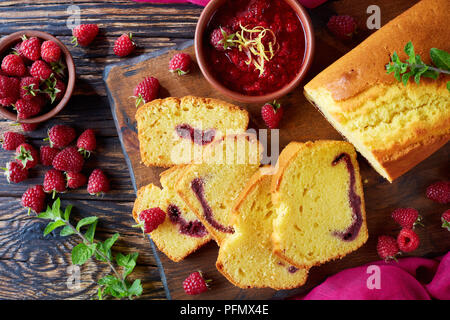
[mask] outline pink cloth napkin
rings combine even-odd
[[[162,3],[181,3],[188,2],[203,6],[204,6],[210,1],[208,0],[133,0],[133,1],[137,2],[141,2]],[[300,4],[301,4],[305,7],[310,8],[314,8],[327,1],[328,0],[298,0]]]
[[[450,300],[450,251],[440,259],[411,258],[405,258],[399,259],[399,263],[379,261],[359,267],[348,269],[330,277],[306,295],[294,297],[293,299],[300,300],[427,300],[431,299]],[[373,281],[375,273],[379,273],[379,286]],[[370,282],[368,287],[368,278],[371,277]]]

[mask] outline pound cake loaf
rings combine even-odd
[[[201,162],[187,165],[176,187],[178,193],[204,225],[215,240],[220,245],[225,238],[235,231],[230,224],[231,209],[233,204],[250,178],[257,170],[260,164],[262,147],[255,135],[245,134],[229,135],[207,147]]]
[[[408,58],[404,50],[405,45],[411,40],[415,50],[426,64],[431,64],[430,49],[436,48],[450,52],[449,16],[450,8],[450,0],[423,0],[384,26],[351,51],[323,71],[304,87],[306,97],[317,107],[337,130],[350,141],[381,175],[391,182],[418,164],[447,143],[450,138],[450,94],[445,85],[450,80],[450,76],[442,74],[436,80],[422,77],[419,85],[411,78],[406,86],[396,80],[392,74],[387,74],[385,66],[390,62],[390,58],[395,51],[403,62]]]
[[[276,215],[271,198],[271,184],[273,168],[269,167],[263,167],[255,173],[237,200],[233,210],[231,222],[236,232],[226,238],[221,245],[216,265],[218,270],[233,284],[241,288],[261,288],[268,287],[278,290],[295,288],[304,284],[307,279],[308,269],[294,267],[273,254],[271,238],[273,227],[273,220]]]
[[[202,224],[180,198],[174,189],[175,182],[178,180],[183,170],[183,166],[177,166],[165,171],[161,175],[161,182],[163,190],[152,184],[147,185],[139,190],[136,199],[133,210],[133,217],[139,223],[139,215],[141,211],[152,208],[157,207],[161,208],[166,213],[166,217],[163,223],[156,228],[150,235],[156,246],[172,260],[176,262],[183,260],[184,258],[211,240],[211,237],[204,226]]]
[[[336,258],[340,258],[362,246],[366,241],[368,237],[362,184],[355,149],[350,143],[339,141],[325,141],[302,143],[292,142],[281,152],[277,165],[277,170],[272,179],[272,199],[277,215],[274,221],[272,238],[275,254],[299,268],[308,268]]]
[[[176,98],[156,99],[140,107],[136,114],[138,136],[140,147],[141,161],[147,166],[155,166],[168,167],[178,164],[190,163],[200,154],[205,146],[225,135],[229,133],[242,133],[247,129],[249,118],[247,111],[231,104],[215,99],[187,96],[182,98]]]

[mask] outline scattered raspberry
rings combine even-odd
[[[443,222],[442,227],[448,229],[446,230],[450,231],[450,209],[448,209],[442,214],[441,218],[442,224]]]
[[[34,97],[39,93],[39,86],[40,82],[39,78],[31,77],[22,77],[20,81],[20,98],[24,99],[25,100],[29,100]]]
[[[15,108],[17,112],[19,120],[20,119],[28,119],[40,113],[42,109],[42,103],[37,99],[33,98],[28,100],[22,99],[17,100],[15,104]]]
[[[43,185],[45,193],[52,193],[52,199],[54,199],[57,192],[58,193],[64,193],[66,190],[66,181],[64,176],[62,172],[54,169],[50,169],[52,170],[47,171],[44,177],[44,181]]]
[[[129,34],[124,34],[119,37],[115,42],[114,47],[113,49],[115,54],[120,57],[126,56],[133,52],[136,46],[134,42],[132,40],[132,35],[131,33]]]
[[[166,215],[166,213],[158,207],[157,207],[145,210],[143,210],[139,215],[139,220],[142,224],[143,230],[145,233],[149,233],[155,230],[158,226],[164,222]]]
[[[439,181],[429,186],[426,190],[426,196],[430,199],[439,203],[446,204],[450,202],[450,181]]]
[[[272,103],[267,103],[262,107],[261,112],[262,118],[268,127],[271,129],[277,128],[280,121],[283,115],[283,109],[281,105],[277,102],[275,101]]]
[[[2,168],[5,172],[5,174],[9,183],[13,182],[14,183],[18,183],[23,181],[27,179],[28,177],[28,170],[26,169],[20,164],[18,162],[12,161],[7,164],[6,168]]]
[[[24,143],[25,143],[25,136],[19,133],[13,132],[5,132],[2,139],[0,139],[1,144],[2,142],[2,147],[4,150],[8,150],[10,151],[14,150],[20,145]]]
[[[21,164],[24,168],[29,169],[30,169],[36,166],[39,162],[39,152],[33,147],[30,144],[26,143],[21,143],[16,149],[16,156],[15,158],[17,162]]]
[[[37,126],[38,128],[39,123],[22,123],[20,124],[22,129],[22,130],[26,132],[30,132],[36,130]]]
[[[36,186],[28,188],[22,196],[21,203],[23,207],[28,208],[28,213],[29,215],[31,210],[32,210],[37,214],[44,211],[45,207],[45,200],[46,196],[42,186],[40,185],[36,185]]]
[[[49,40],[42,42],[41,49],[41,56],[44,61],[48,63],[53,63],[59,61],[61,54],[61,50],[59,46],[54,42],[50,40]]]
[[[155,99],[157,97],[160,86],[158,79],[157,79],[153,77],[147,77],[135,87],[134,91],[134,95],[137,99],[136,100],[136,107],[138,107],[142,102],[146,103],[151,101]]]
[[[332,16],[327,24],[328,29],[337,37],[342,40],[347,40],[351,39],[356,30],[357,23],[353,17],[346,15],[342,15],[340,16]]]
[[[100,195],[101,193],[105,193],[109,191],[110,189],[109,181],[105,174],[104,174],[102,170],[98,169],[95,169],[91,174],[89,177],[87,189],[88,193],[92,195]]]
[[[87,129],[80,135],[77,141],[77,143],[78,151],[82,153],[85,158],[89,157],[91,152],[93,152],[96,148],[96,139],[95,135],[94,130],[90,129]]]
[[[99,30],[98,26],[95,24],[81,24],[83,25],[76,26],[72,31],[73,36],[72,38],[72,42],[76,47],[79,43],[79,45],[84,46],[88,46],[94,39],[97,35]]]
[[[424,225],[420,222],[421,218],[417,210],[413,208],[398,208],[392,212],[392,218],[403,228],[412,229],[418,224],[423,226]]]
[[[200,270],[189,275],[183,282],[183,287],[186,294],[191,295],[196,295],[207,291],[208,289],[207,280],[206,282]]]
[[[420,243],[418,235],[412,230],[410,229],[402,229],[399,234],[397,238],[397,243],[400,250],[404,252],[411,252],[417,249]]]
[[[84,174],[75,172],[66,172],[67,187],[71,189],[76,189],[86,185],[87,181],[87,177]]]
[[[391,260],[396,260],[396,256],[400,253],[399,250],[396,239],[390,236],[387,236],[383,235],[378,237],[377,250],[378,254],[380,258],[386,261]]]
[[[54,168],[61,171],[70,172],[79,172],[82,170],[84,163],[84,159],[82,155],[78,152],[76,147],[67,147],[58,153],[53,160],[52,164]]]
[[[235,36],[235,34],[231,32],[228,28],[224,27],[224,28],[221,27],[216,29],[211,33],[210,42],[213,47],[218,50],[221,51],[227,50],[229,48],[235,46],[233,40]]]
[[[190,72],[190,69],[192,61],[190,56],[188,54],[184,53],[179,53],[175,55],[174,55],[172,59],[170,60],[169,65],[169,71],[172,72],[177,72],[179,76],[180,75],[184,75]]]
[[[51,166],[53,161],[55,157],[60,151],[59,149],[50,147],[51,146],[41,146],[40,151],[40,161],[42,165],[47,166]]]
[[[20,82],[19,80],[15,78],[11,78],[3,75],[0,75],[0,98],[3,99],[10,98],[9,102],[10,101],[14,101],[13,104],[19,97],[20,86]]]
[[[35,37],[30,37],[32,38],[27,39],[25,35],[22,38],[23,40],[20,46],[20,53],[28,59],[34,61],[35,61],[39,59],[41,55],[41,44],[39,39]]]
[[[72,127],[64,125],[55,125],[49,130],[48,134],[48,138],[51,147],[62,148],[63,148],[70,144],[76,137],[76,133],[74,129]]]
[[[36,60],[32,65],[30,69],[30,74],[34,77],[44,80],[49,79],[53,72],[49,65],[45,62],[41,60]]]
[[[5,56],[2,61],[1,67],[2,71],[11,76],[16,76],[20,77],[25,75],[26,71],[26,68],[23,61],[22,60],[19,56],[12,54]]]
[[[45,81],[45,83],[43,91],[46,95],[48,99],[52,104],[56,101],[60,101],[63,97],[65,93],[66,87],[65,83],[57,78],[51,77]]]

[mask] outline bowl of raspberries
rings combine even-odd
[[[63,43],[48,33],[39,31],[26,30],[14,33],[1,39],[0,44],[0,58],[1,62],[0,75],[0,114],[7,119],[24,124],[36,124],[50,119],[64,108],[73,92],[75,81],[75,68],[72,56]]]

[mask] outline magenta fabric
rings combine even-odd
[[[399,263],[379,261],[359,267],[348,269],[330,277],[310,292],[304,296],[299,296],[292,298],[298,300],[427,300],[431,299],[450,300],[450,251],[441,258],[436,259],[414,258],[405,258],[399,259]],[[375,265],[379,267],[380,283],[380,288],[369,289],[367,285],[367,281],[374,271],[368,272],[368,266]]]
[[[203,6],[204,6],[210,1],[208,0],[133,0],[133,1],[137,2],[141,2],[162,3],[181,3],[188,2]],[[326,2],[328,0],[298,0],[300,4],[301,4],[305,7],[310,8],[314,8]]]

